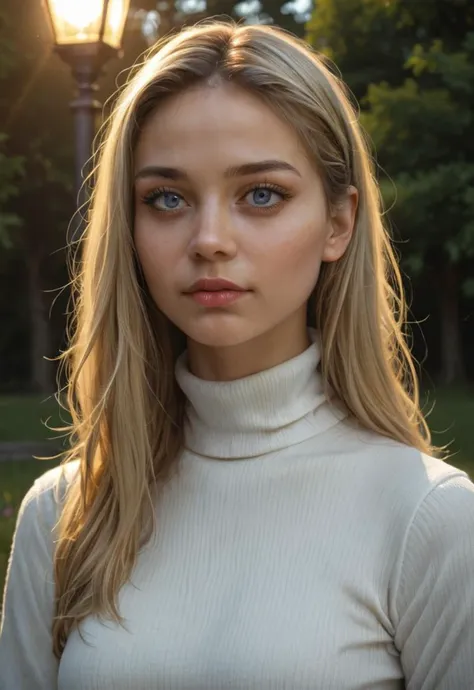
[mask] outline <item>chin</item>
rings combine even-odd
[[[216,348],[237,346],[252,340],[265,332],[266,328],[257,328],[254,324],[243,323],[242,320],[230,319],[218,317],[202,320],[198,323],[194,323],[180,324],[179,327],[189,339],[205,347]]]

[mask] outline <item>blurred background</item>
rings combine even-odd
[[[70,45],[54,50],[55,41],[72,42],[71,36],[55,34],[47,6],[79,21],[100,15],[106,0],[2,0],[0,7],[0,591],[3,582],[15,519],[21,498],[37,476],[57,462],[32,459],[34,455],[53,455],[62,445],[50,428],[68,420],[55,401],[56,363],[52,360],[65,345],[65,316],[68,306],[66,246],[71,237],[70,222],[77,204],[77,167],[83,165],[91,133],[108,113],[115,88],[123,83],[128,69],[157,38],[207,16],[227,15],[241,22],[276,24],[303,38],[332,60],[350,88],[371,141],[390,226],[400,259],[410,304],[411,344],[420,366],[423,405],[437,445],[450,444],[450,462],[474,475],[474,138],[474,3],[470,0],[255,0],[237,2],[230,0],[133,0],[130,4],[112,0],[122,51],[99,48],[102,74],[86,76],[87,56]],[[96,93],[90,85],[96,76],[99,88]],[[103,109],[92,98],[107,104]],[[123,5],[123,24],[119,16]]]

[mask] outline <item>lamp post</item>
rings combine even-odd
[[[82,210],[87,203],[88,197],[87,185],[83,183],[89,174],[96,118],[102,107],[95,97],[97,86],[96,82],[105,63],[120,52],[122,39],[130,2],[130,0],[45,0],[47,12],[53,32],[56,52],[70,66],[77,85],[77,94],[71,105],[75,121],[75,174],[77,198],[79,210],[77,231],[80,236],[83,231]]]

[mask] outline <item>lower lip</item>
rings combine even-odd
[[[220,291],[198,291],[190,294],[191,297],[198,303],[203,306],[210,307],[217,307],[226,306],[235,302],[245,295],[247,291],[225,290]]]

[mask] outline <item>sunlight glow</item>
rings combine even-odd
[[[103,8],[103,4],[102,0],[82,0],[80,3],[69,0],[52,0],[51,5],[54,14],[66,24],[68,24],[76,28],[78,35],[90,27],[96,25],[101,18]]]
[[[98,40],[102,24],[105,0],[49,0],[49,4],[57,41],[59,44],[93,42]],[[107,13],[104,29],[104,41],[115,47],[119,47],[130,0],[110,0],[108,4]]]

